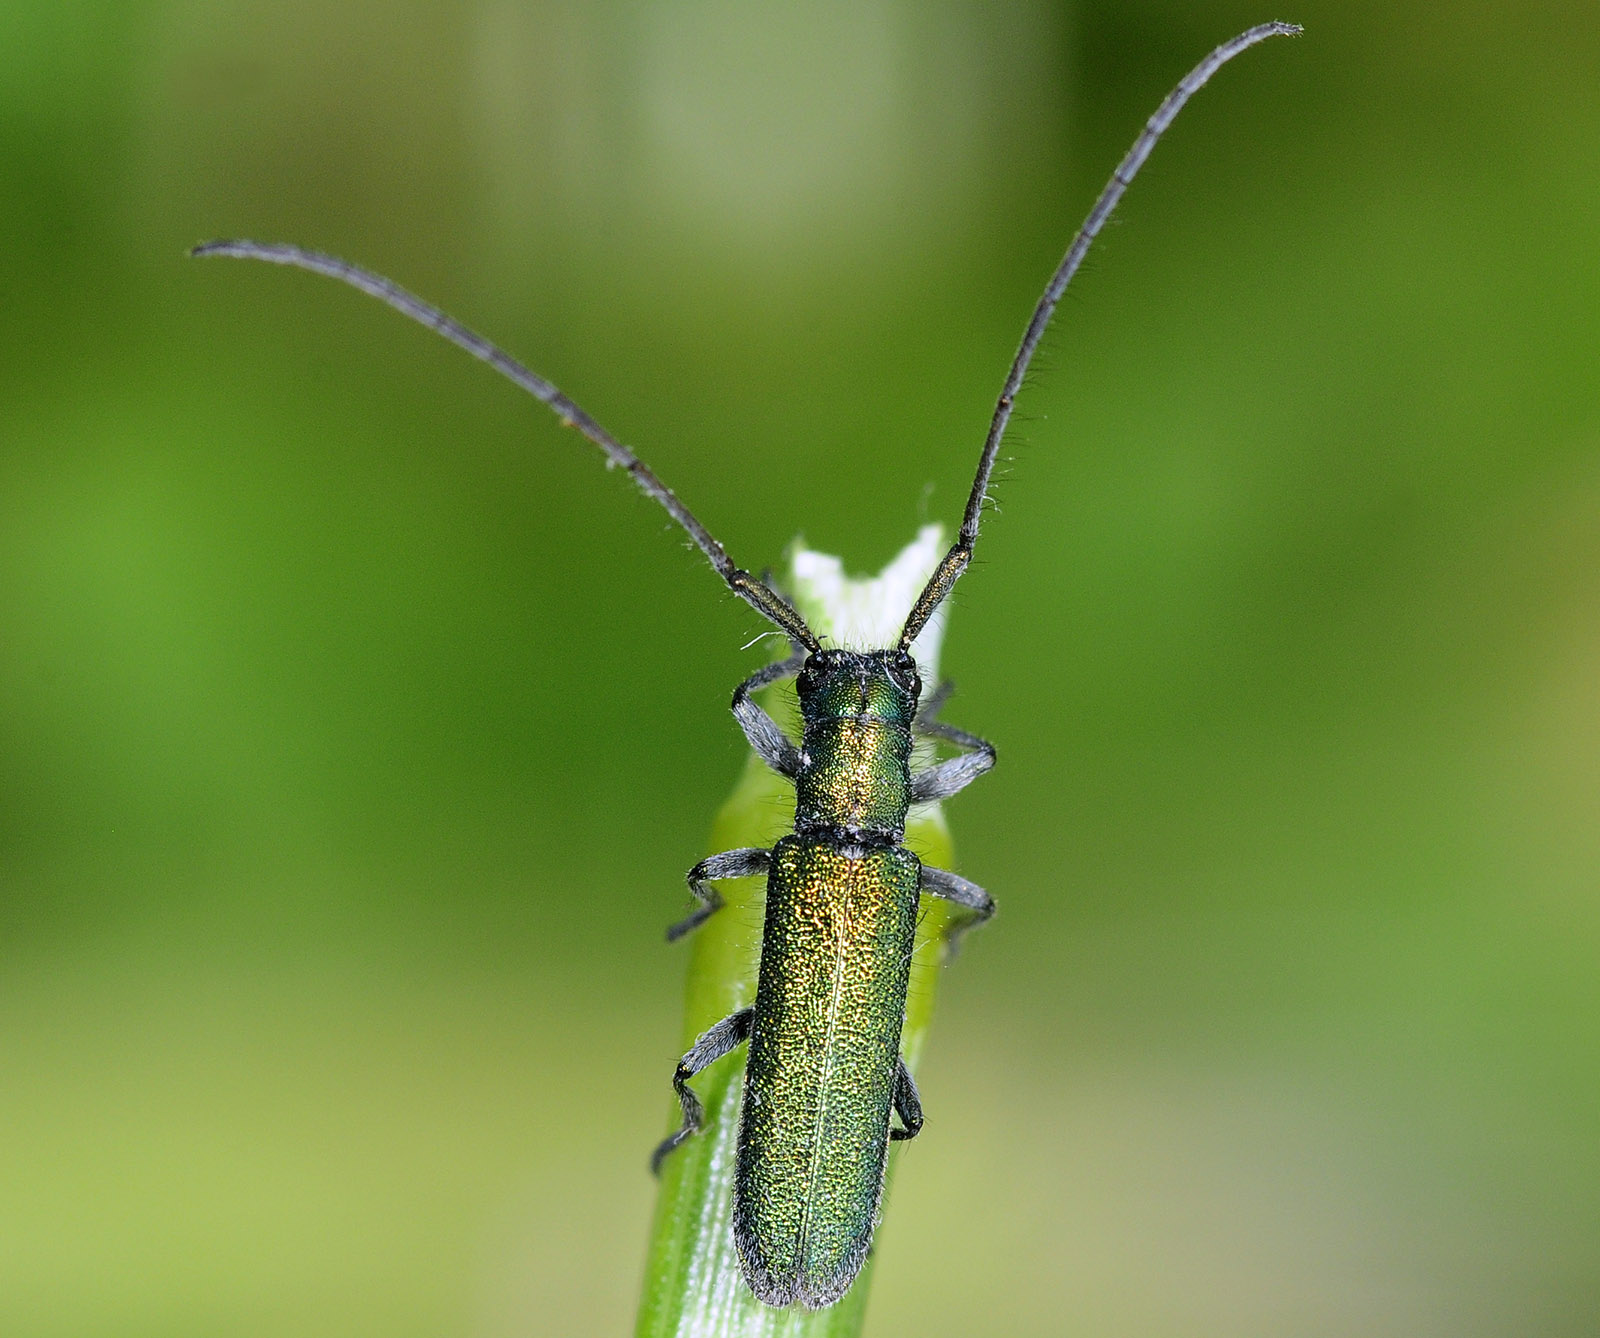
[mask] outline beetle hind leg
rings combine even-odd
[[[697,1095],[687,1086],[688,1080],[747,1040],[750,1034],[754,1008],[747,1007],[731,1014],[702,1034],[680,1060],[673,1075],[672,1084],[679,1100],[683,1115],[683,1123],[680,1128],[661,1142],[653,1152],[651,1160],[652,1174],[658,1174],[664,1158],[700,1128],[704,1117],[704,1109]]]
[[[898,1059],[893,1100],[894,1110],[901,1120],[902,1128],[890,1127],[889,1136],[892,1141],[905,1141],[916,1137],[921,1130],[924,1122],[918,1090],[903,1057]]]

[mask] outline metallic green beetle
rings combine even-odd
[[[766,873],[767,895],[756,999],[703,1034],[678,1065],[672,1080],[683,1110],[683,1126],[656,1149],[653,1166],[700,1127],[704,1111],[687,1082],[709,1064],[749,1041],[734,1186],[733,1229],[746,1281],[761,1302],[822,1308],[844,1296],[866,1259],[878,1218],[888,1141],[914,1137],[923,1125],[919,1096],[899,1049],[919,898],[924,893],[950,900],[968,911],[951,929],[951,938],[992,916],[995,904],[982,888],[949,872],[925,867],[902,844],[909,806],[949,798],[992,767],[996,755],[989,743],[936,720],[944,689],[921,702],[922,685],[910,648],[971,561],[989,481],[1023,376],[1061,296],[1122,194],[1185,102],[1229,59],[1268,37],[1299,33],[1295,25],[1268,22],[1213,50],[1165,99],[1106,184],[1036,306],[997,402],[958,535],[913,604],[894,648],[867,650],[825,648],[782,593],[732,562],[721,545],[646,465],[557,388],[481,337],[385,278],[326,255],[287,245],[224,240],[195,247],[193,254],[240,257],[291,265],[334,277],[380,299],[495,367],[591,440],[682,526],[730,588],[790,638],[794,653],[745,680],[734,693],[732,711],[755,752],[797,787],[794,831],[771,848],[728,851],[700,862],[687,876],[700,907],[667,933],[674,939],[698,926],[721,905],[712,882]],[[796,676],[804,730],[797,746],[755,702],[755,691]],[[957,754],[914,775],[910,766],[917,736],[952,744]]]
[[[913,1138],[923,1124],[918,1094],[899,1049],[920,894],[943,896],[970,910],[955,932],[986,920],[995,909],[986,891],[950,872],[925,867],[902,843],[909,805],[952,795],[994,765],[991,745],[933,719],[940,695],[918,712],[922,683],[907,649],[860,652],[812,646],[739,687],[733,709],[756,752],[797,786],[795,830],[770,849],[735,850],[700,862],[688,877],[703,906],[668,933],[674,938],[706,919],[720,905],[709,880],[767,874],[767,896],[756,1000],[702,1035],[673,1075],[684,1113],[683,1126],[657,1149],[655,1164],[699,1127],[703,1113],[687,1079],[746,1040],[750,1041],[734,1185],[733,1229],[745,1276],[755,1294],[770,1305],[826,1306],[844,1294],[863,1263],[877,1219],[888,1139]],[[798,748],[749,697],[754,687],[795,672],[804,729]],[[962,752],[913,776],[910,763],[916,733],[946,740]]]

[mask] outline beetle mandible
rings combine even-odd
[[[954,796],[995,764],[992,745],[936,719],[945,688],[925,700],[911,646],[971,562],[989,482],[1023,376],[1063,293],[1128,185],[1187,100],[1233,57],[1271,36],[1299,34],[1298,25],[1267,22],[1211,51],[1167,96],[1117,167],[1073,239],[1033,312],[995,407],[957,537],[915,600],[893,647],[863,650],[824,647],[794,605],[769,582],[740,567],[652,470],[555,386],[445,314],[380,276],[330,256],[291,245],[222,240],[196,246],[191,255],[246,258],[291,265],[336,278],[389,304],[494,367],[580,431],[679,523],[728,586],[791,641],[792,654],[747,678],[733,693],[732,712],[757,756],[796,785],[795,829],[769,849],[735,849],[700,861],[686,877],[699,906],[667,932],[673,940],[698,927],[721,906],[714,881],[766,874],[767,896],[755,1001],[706,1030],[680,1060],[672,1079],[683,1113],[682,1126],[655,1149],[653,1167],[701,1126],[703,1109],[687,1081],[746,1041],[749,1045],[733,1191],[733,1229],[745,1279],[761,1302],[822,1308],[841,1298],[862,1268],[878,1220],[888,1141],[914,1138],[924,1123],[917,1089],[899,1050],[919,896],[946,898],[968,912],[949,931],[949,942],[994,914],[989,893],[952,872],[926,867],[902,844],[909,806]],[[797,745],[754,700],[757,690],[795,677],[804,729]],[[950,744],[957,755],[912,773],[912,747],[918,737]]]

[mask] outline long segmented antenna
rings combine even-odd
[[[189,254],[195,257],[219,256],[250,259],[296,267],[337,279],[383,302],[480,359],[550,408],[565,426],[574,427],[603,451],[609,466],[621,466],[645,494],[659,503],[688,534],[730,589],[807,650],[819,650],[819,642],[797,610],[766,583],[733,563],[722,546],[649,467],[555,386],[481,336],[388,279],[337,258],[289,244],[268,244],[245,240],[219,240],[197,245]]]
[[[956,542],[939,564],[912,609],[899,639],[899,649],[907,649],[969,565],[979,530],[981,512],[1002,439],[1027,368],[1063,294],[1097,235],[1155,146],[1186,103],[1226,62],[1269,37],[1298,35],[1304,30],[1298,25],[1274,22],[1254,27],[1216,48],[1184,77],[1161,104],[1112,175],[1078,231],[1035,308],[998,399]]]

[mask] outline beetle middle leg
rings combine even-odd
[[[688,1080],[747,1040],[750,1034],[754,1010],[752,1006],[737,1010],[702,1034],[680,1060],[673,1075],[672,1084],[680,1103],[683,1114],[683,1125],[658,1145],[651,1157],[651,1172],[657,1175],[665,1157],[700,1128],[705,1113],[697,1095],[687,1086]]]
[[[924,865],[921,870],[921,891],[955,903],[971,911],[971,916],[959,920],[949,927],[946,936],[950,956],[955,956],[961,936],[985,922],[995,914],[995,902],[988,892],[980,886],[951,872]]]
[[[899,1115],[903,1128],[890,1127],[889,1136],[892,1141],[909,1140],[917,1136],[924,1124],[919,1094],[912,1076],[902,1056],[898,1060],[893,1099],[894,1112]]]
[[[696,928],[724,905],[722,899],[710,881],[760,875],[770,868],[771,851],[763,848],[741,848],[704,859],[691,868],[686,876],[690,892],[702,903],[690,915],[668,927],[666,937],[669,942],[675,941]]]

